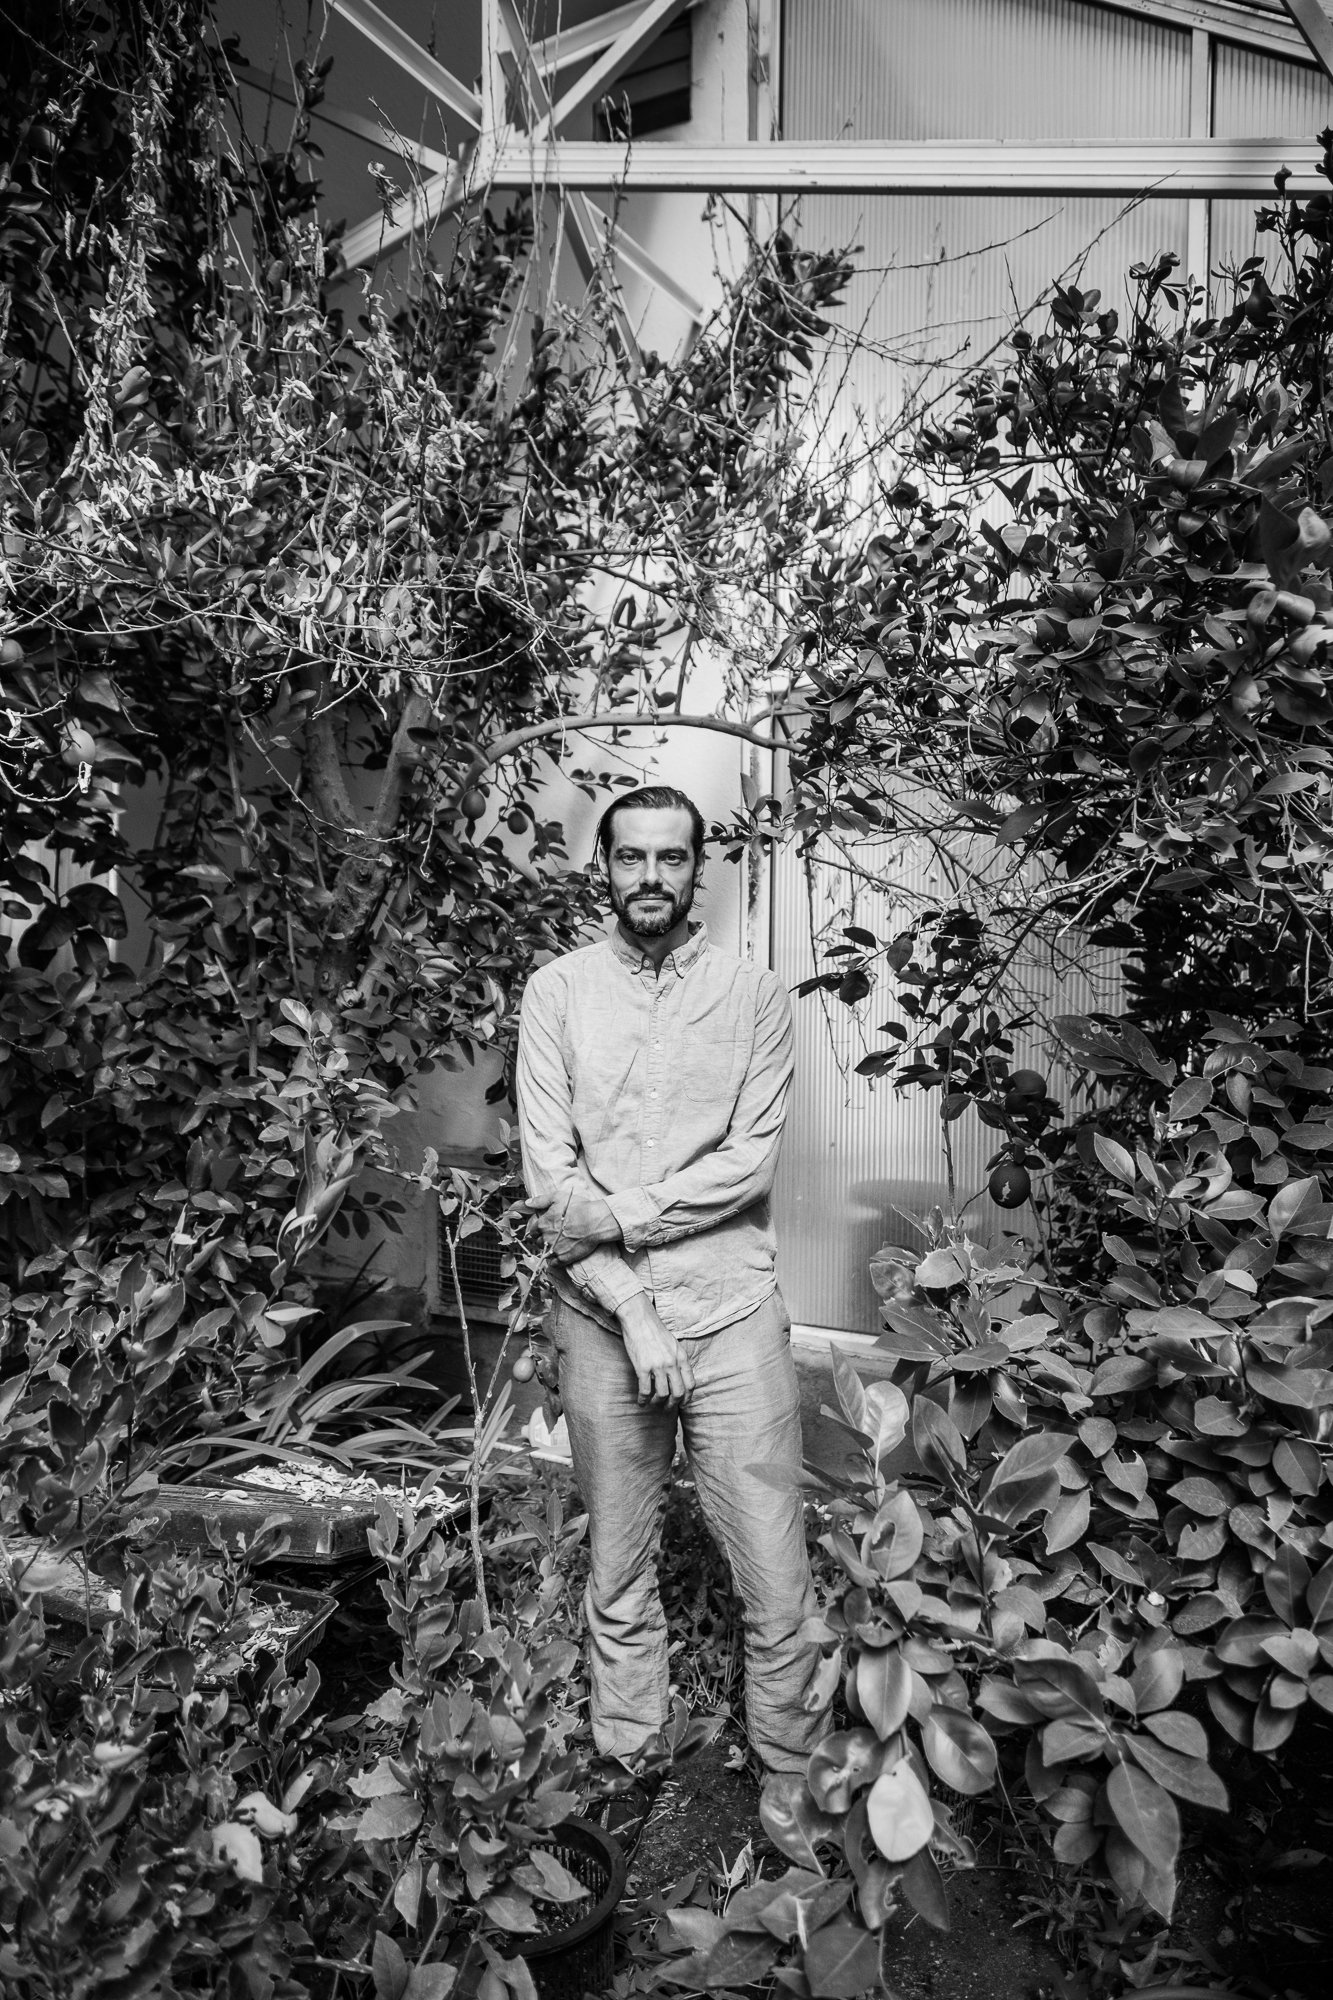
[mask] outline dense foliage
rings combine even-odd
[[[956,891],[883,940],[853,922],[823,984],[859,1007],[887,969],[903,1015],[861,1070],[938,1093],[944,1128],[974,1114],[997,1133],[991,1190],[1034,1234],[989,1248],[961,1205],[923,1246],[877,1258],[888,1380],[835,1372],[857,1468],[813,1478],[830,1586],[816,1631],[836,1727],[803,1776],[769,1783],[761,1816],[787,1872],[664,1896],[628,1978],[695,1991],[761,1983],[840,2000],[874,1987],[895,1911],[948,1923],[944,1876],[974,1859],[958,1802],[995,1795],[1044,1823],[1056,1863],[1109,1881],[1129,1924],[1172,1913],[1184,1815],[1222,1810],[1229,1750],[1276,1756],[1333,1696],[1333,1543],[1326,1458],[1333,1389],[1333,1053],[1328,1044],[1330,709],[1329,203],[1278,207],[1268,221],[1280,258],[1242,270],[1226,312],[1192,315],[1164,261],[1139,273],[1129,325],[1075,290],[919,444],[930,492],[885,465],[872,536],[806,477],[791,386],[847,273],[844,259],[763,245],[683,360],[634,372],[605,333],[605,283],[579,315],[537,307],[529,211],[479,216],[349,331],[329,291],[338,245],[320,224],[307,149],[319,51],[296,66],[301,111],[285,152],[250,145],[203,0],[28,10],[6,32],[4,120],[3,856],[13,950],[0,987],[6,1301],[0,1404],[0,1526],[116,1587],[107,1618],[60,1658],[21,1560],[7,1564],[0,1664],[0,1974],[26,1994],[321,1993],[532,2000],[513,1941],[578,1892],[542,1840],[558,1817],[626,1780],[590,1757],[573,1629],[579,1524],[529,1504],[497,1469],[505,1402],[479,1392],[462,1426],[408,1358],[347,1381],[333,1371],[383,1326],[329,1313],[308,1275],[326,1230],[369,1225],[360,1178],[423,1070],[507,1046],[527,969],[574,939],[595,905],[541,804],[539,755],[609,717],[679,719],[697,659],[729,662],[719,727],[790,670],[806,713],[785,810],[758,799],[736,842],[787,833],[879,888],[900,843],[927,837],[957,857]],[[186,1558],[156,1543],[134,1506],[191,1466],[316,1449],[399,1480],[371,1540],[396,1651],[387,1693],[331,1718],[316,1677],[246,1659],[254,1568],[281,1540]],[[1058,1020],[1060,1073],[1018,1066],[1014,962],[1063,927],[1125,955],[1128,1015]],[[416,1161],[399,1170],[438,1197],[446,1247],[498,1222],[524,1321],[541,1274],[501,1152],[483,1178]],[[446,1528],[412,1473],[469,1505],[469,1534]],[[704,1733],[680,1714],[648,1759],[657,1764]]]
[[[800,1784],[769,1788],[766,1825],[801,1871],[842,1850],[868,1931],[896,1898],[947,1922],[935,1856],[958,1856],[940,1791],[1029,1800],[1047,1813],[1055,1860],[1109,1876],[1125,1908],[1172,1913],[1185,1814],[1227,1809],[1216,1756],[1279,1754],[1333,1697],[1333,1520],[1326,1458],[1333,1396],[1330,1275],[1330,734],[1325,652],[1333,633],[1329,499],[1330,200],[1325,197],[1262,215],[1275,249],[1234,274],[1228,307],[1209,318],[1173,283],[1171,257],[1138,271],[1128,325],[1093,293],[1057,292],[1047,332],[1017,334],[1008,369],[987,369],[917,447],[929,483],[885,468],[876,533],[829,549],[806,581],[793,634],[814,690],[794,772],[793,820],[813,865],[836,860],[866,907],[899,891],[894,861],[927,841],[948,858],[949,897],[920,897],[886,938],[852,915],[815,986],[869,1012],[892,980],[897,1006],[860,1073],[937,1094],[943,1132],[975,1115],[996,1137],[988,1190],[1019,1232],[999,1250],[981,1244],[968,1187],[925,1251],[886,1250],[876,1263],[892,1380],[841,1384],[844,1414],[867,1441],[861,1492],[836,1496],[831,1541],[846,1580],[825,1621],[846,1676],[847,1722]],[[1126,1014],[1041,1016],[1021,975],[1059,937],[1116,952]],[[747,1900],[715,1949],[775,1961],[775,1930]],[[874,1965],[837,1917],[861,1975]]]

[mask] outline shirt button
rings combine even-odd
[[[648,1148],[654,1147],[655,1141],[650,1138],[645,1143]]]

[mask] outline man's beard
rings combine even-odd
[[[630,933],[643,938],[661,937],[673,929],[688,913],[693,904],[694,886],[691,882],[679,897],[664,887],[658,892],[662,901],[647,903],[643,891],[635,891],[627,898],[621,897],[612,887],[610,897],[613,910]]]

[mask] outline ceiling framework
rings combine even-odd
[[[805,193],[1185,196],[1191,200],[1191,255],[1207,265],[1207,202],[1211,199],[1269,199],[1278,170],[1289,170],[1288,194],[1304,197],[1328,188],[1314,170],[1311,138],[1220,139],[1210,135],[1208,70],[1215,40],[1234,42],[1289,61],[1316,62],[1333,77],[1333,0],[1281,0],[1286,14],[1241,0],[1092,0],[1193,34],[1190,136],[1177,139],[1003,144],[943,141],[704,144],[573,140],[561,135],[573,119],[601,100],[669,24],[697,0],[638,0],[530,46],[515,0],[483,0],[485,68],[479,93],[466,87],[370,0],[330,0],[333,8],[383,51],[472,134],[446,164],[427,147],[402,145],[406,157],[438,169],[417,182],[401,216],[390,224],[379,214],[349,231],[342,248],[349,268],[373,262],[494,187],[558,191],[567,238],[587,281],[606,285],[621,345],[632,360],[638,348],[614,275],[615,258],[676,301],[697,321],[702,311],[691,295],[617,225],[615,231],[586,197],[596,191],[767,194],[789,198]],[[577,62],[589,66],[561,93],[554,80]]]

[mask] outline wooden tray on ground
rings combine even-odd
[[[102,1629],[121,1609],[120,1591],[88,1567],[81,1555],[56,1556],[33,1537],[9,1536],[4,1549],[21,1578],[22,1594],[39,1596],[47,1625],[57,1627],[57,1648],[71,1650],[85,1634]],[[338,1603],[332,1594],[287,1585],[258,1582],[250,1585],[254,1610],[241,1650],[270,1653],[282,1657],[291,1672],[312,1652]],[[202,1648],[198,1661],[207,1680],[209,1648]]]
[[[290,1484],[272,1485],[244,1477],[159,1486],[154,1492],[124,1500],[122,1519],[157,1522],[163,1538],[177,1549],[205,1548],[210,1542],[209,1525],[215,1526],[225,1546],[234,1551],[249,1545],[266,1520],[281,1520],[289,1535],[289,1547],[276,1561],[331,1569],[368,1557],[367,1531],[377,1522],[376,1497],[367,1480],[348,1481],[345,1487],[335,1478],[292,1472]],[[438,1489],[430,1496],[442,1524],[466,1508],[465,1495],[449,1501]]]
[[[331,1568],[367,1557],[367,1530],[375,1525],[376,1511],[372,1501],[361,1499],[313,1501],[275,1489],[260,1488],[237,1480],[225,1484],[160,1485],[153,1493],[124,1501],[122,1519],[152,1521],[174,1549],[201,1549],[211,1545],[210,1526],[215,1527],[224,1545],[234,1553],[250,1543],[265,1521],[281,1520],[291,1541],[281,1560]]]

